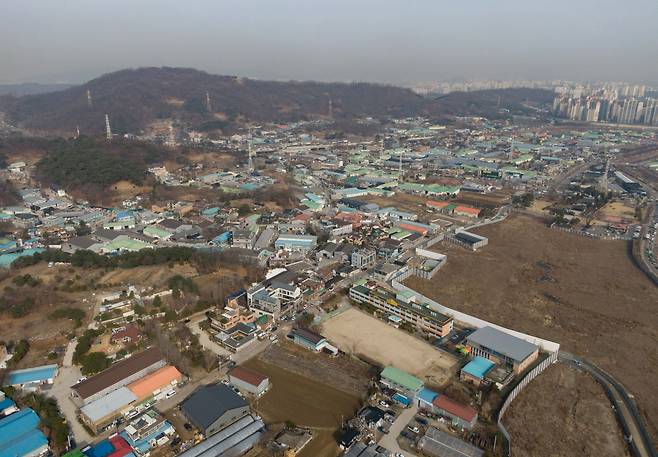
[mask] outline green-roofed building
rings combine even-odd
[[[380,382],[390,388],[405,394],[406,395],[414,397],[423,387],[423,382],[414,376],[406,372],[392,366],[388,366],[380,373]]]
[[[63,455],[62,457],[86,457],[86,456],[80,449],[76,449],[71,451],[70,451]]]

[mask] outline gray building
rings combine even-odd
[[[244,367],[238,366],[229,371],[229,382],[240,390],[247,392],[256,396],[262,395],[269,387],[269,378],[262,374]]]
[[[223,384],[213,384],[198,388],[182,403],[181,408],[186,417],[203,433],[206,438],[220,431],[251,413],[248,403],[228,386]]]
[[[351,259],[351,265],[356,268],[369,267],[375,263],[376,259],[376,253],[371,250],[362,249],[357,251],[352,254]]]

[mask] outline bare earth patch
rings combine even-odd
[[[589,456],[594,457],[619,457],[628,455],[622,436],[609,402],[601,386],[588,375],[560,363],[552,366],[530,383],[512,404],[503,421],[511,436],[511,454],[529,457],[543,457],[549,455],[553,457]]]
[[[410,373],[433,385],[443,385],[454,372],[456,368],[457,361],[449,355],[414,337],[356,309],[352,308],[323,323],[322,334],[340,349],[349,354],[361,355],[383,366],[391,365]]]
[[[448,257],[447,265],[430,281],[410,278],[406,284],[448,306],[510,328],[558,342],[563,349],[587,358],[612,374],[633,393],[655,440],[657,433],[658,397],[655,393],[655,380],[658,373],[658,289],[634,264],[629,256],[627,242],[595,240],[551,229],[539,221],[525,215],[515,215],[501,223],[480,228],[474,231],[489,238],[489,245],[474,253],[461,248],[442,244]]]

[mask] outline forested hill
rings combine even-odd
[[[523,92],[503,91],[478,103],[471,103],[477,93],[453,94],[434,100],[422,97],[408,89],[392,86],[364,83],[277,82],[215,75],[192,69],[180,68],[141,68],[110,73],[81,85],[56,92],[18,97],[8,96],[0,97],[0,108],[12,124],[29,129],[70,135],[78,126],[85,135],[104,132],[104,114],[110,114],[114,132],[138,133],[161,120],[170,119],[200,130],[229,130],[247,120],[258,122],[288,122],[329,116],[329,106],[331,101],[334,119],[350,119],[358,116],[393,117],[424,115],[439,117],[446,115],[481,115],[495,113],[500,106],[520,110],[519,98],[528,98],[535,102],[544,102],[548,97],[549,91],[527,90]],[[466,95],[466,104],[460,101]],[[206,93],[211,101],[208,106]],[[86,97],[89,90],[91,101]]]

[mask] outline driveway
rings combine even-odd
[[[407,451],[401,449],[397,442],[397,438],[400,434],[415,416],[418,410],[417,406],[414,405],[403,410],[398,416],[395,421],[391,426],[388,434],[383,435],[383,436],[377,444],[395,453],[400,453],[407,457],[417,457],[413,454],[411,454]]]
[[[192,333],[199,337],[199,342],[201,346],[210,351],[218,355],[227,357],[231,355],[231,352],[212,340],[207,332],[200,328],[200,323],[206,320],[205,314],[192,319],[188,324],[188,326]]]
[[[46,394],[55,398],[61,411],[67,420],[78,447],[91,443],[92,438],[78,421],[76,417],[76,413],[77,409],[70,396],[72,385],[76,384],[81,375],[80,369],[75,366],[64,366],[59,368],[58,373],[55,379],[52,387]]]

